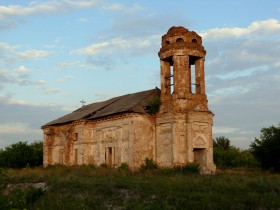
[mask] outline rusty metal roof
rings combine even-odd
[[[148,113],[150,112],[149,108],[149,104],[152,99],[160,95],[160,90],[157,88],[149,90],[125,95],[117,97],[101,102],[93,103],[82,107],[76,110],[71,113],[61,117],[46,124],[41,127],[47,126],[70,123],[74,121],[84,119],[91,120],[108,116],[120,113],[132,112],[133,113]]]

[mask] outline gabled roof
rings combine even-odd
[[[47,126],[70,123],[74,121],[84,119],[91,120],[99,118],[105,117],[116,114],[129,112],[136,113],[148,113],[150,112],[149,108],[149,104],[153,98],[160,96],[160,90],[157,88],[154,89],[125,95],[117,97],[101,102],[93,103],[82,107],[76,110],[71,113],[61,117],[46,124],[41,127]]]

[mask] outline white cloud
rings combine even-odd
[[[4,66],[10,66],[15,64],[19,61],[22,61],[22,59],[37,59],[45,57],[50,55],[51,54],[49,51],[32,49],[27,50],[21,49],[23,47],[19,45],[11,45],[7,43],[1,42],[0,43],[0,64],[2,64]],[[24,65],[21,64],[18,70],[16,71],[21,72],[28,71],[27,69],[23,69],[25,68]]]
[[[242,37],[244,36],[249,37],[254,37],[267,35],[271,36],[272,35],[276,36],[275,35],[280,33],[280,24],[278,20],[274,19],[270,19],[266,20],[260,21],[255,21],[250,24],[247,28],[233,27],[235,28],[214,28],[199,34],[205,39],[220,39],[231,38],[229,39]]]
[[[13,5],[7,6],[0,6],[0,30],[13,28],[14,27],[21,22],[23,17],[25,17],[36,14],[45,15],[59,14],[79,9],[90,8],[96,8],[114,11],[128,12],[129,13],[141,11],[143,8],[137,4],[133,4],[130,8],[121,4],[115,3],[110,4],[101,0],[83,0],[79,1],[75,0],[62,0],[58,1],[54,0],[50,0],[48,1],[33,1],[26,6]]]
[[[39,50],[35,50],[31,49],[33,50],[29,50],[22,52],[17,53],[17,54],[20,58],[27,59],[36,59],[48,56],[50,53],[47,51]]]
[[[14,44],[14,46],[7,43],[1,42],[0,43],[0,64],[9,64],[14,63],[16,59],[14,54],[15,54],[17,49],[21,47],[17,45],[16,47]],[[0,27],[1,29],[1,24]]]
[[[24,73],[30,71],[30,69],[29,69],[22,65],[23,66],[20,66],[16,69],[14,70],[19,73]]]
[[[13,143],[20,141],[29,141],[30,143],[36,140],[42,140],[42,132],[40,126],[58,117],[66,114],[66,112],[62,110],[62,105],[58,104],[55,106],[44,103],[36,105],[33,102],[32,104],[14,99],[9,95],[0,95],[0,105],[1,109],[0,126],[0,148],[2,148]]]
[[[79,18],[78,17],[77,22],[85,23],[89,21],[89,19],[87,18]]]
[[[44,93],[48,95],[54,94],[59,92],[62,91],[58,88],[54,88],[50,89],[44,89]]]
[[[45,84],[48,83],[43,80],[41,80],[36,82],[35,83],[33,83],[37,85],[37,89],[41,90],[42,92],[43,93],[47,95],[50,95],[55,94],[61,91],[61,89],[59,88],[47,88],[43,85]]]
[[[217,75],[218,78],[221,79],[226,80],[231,79],[229,80],[235,79],[241,77],[246,77],[251,76],[255,74],[261,73],[267,71],[268,71],[268,66],[264,65],[265,66],[261,66],[245,69],[246,70],[233,71],[229,72],[229,73]]]
[[[64,0],[63,2],[67,4],[68,4],[74,8],[86,8],[95,7],[99,4],[100,0],[83,0],[79,1],[73,0]]]
[[[280,32],[280,24],[277,20],[269,19],[270,20],[256,21],[251,23],[248,27],[236,29],[237,28],[222,28],[218,30],[214,29],[210,30],[205,33],[204,45],[207,51],[206,62],[206,70],[207,88],[208,96],[212,98],[209,102],[216,105],[221,105],[221,103],[225,103],[225,99],[235,102],[235,100],[241,100],[237,97],[243,97],[246,102],[258,100],[264,97],[260,94],[263,92],[271,93],[275,88],[279,87],[277,78],[278,72],[280,47],[279,36],[277,36]],[[259,90],[260,88],[261,92],[255,90]],[[236,33],[241,31],[241,33]]]
[[[15,84],[23,86],[32,84],[32,81],[28,78],[30,78],[30,74],[26,73],[30,70],[23,66],[20,66],[20,67],[13,69],[5,68],[7,69],[0,69],[0,88],[2,88],[9,84]]]
[[[38,81],[34,82],[35,84],[42,85],[47,83],[47,81],[43,80],[36,80]]]
[[[13,51],[20,47],[21,46],[14,46],[7,44],[9,43],[0,42],[0,52],[2,50],[9,51]]]
[[[72,51],[71,53],[76,54],[74,53],[78,54],[82,54],[91,55],[97,54],[103,51],[108,49],[108,48],[111,44],[108,42],[104,42],[102,43],[94,44],[84,48]]]
[[[72,61],[70,62],[64,62],[57,65],[56,68],[58,70],[62,70],[71,68],[75,68],[79,69],[84,67],[83,66],[80,62],[81,61]]]
[[[214,126],[213,129],[213,134],[230,134],[235,133],[240,131],[240,129],[238,128],[227,127],[217,126],[219,127]]]
[[[0,125],[0,135],[3,134],[20,134],[18,135],[27,134],[35,134],[33,133],[39,134],[41,131],[38,129],[32,129],[28,123],[10,122],[9,123],[1,124]]]
[[[25,16],[33,14],[51,14],[53,13],[72,10],[78,8],[88,8],[97,6],[98,0],[77,1],[75,0],[62,0],[60,1],[48,1],[44,2],[36,1],[31,2],[28,6],[25,7],[16,5],[6,6],[0,6],[0,18],[2,19],[6,17],[17,16]]]
[[[110,53],[119,51],[120,49],[125,50],[131,49],[132,50],[144,48],[146,48],[152,45],[152,40],[154,40],[156,36],[151,36],[149,37],[137,38],[125,39],[120,37],[111,39],[107,41],[95,44],[93,44],[84,48],[79,49],[71,51],[72,54],[76,54],[93,55],[105,53],[105,52],[110,54]]]
[[[226,86],[224,87],[220,87],[208,94],[209,96],[214,97],[212,96],[219,97],[225,97],[234,95],[238,95],[247,93],[249,91],[248,84],[247,86],[243,85],[244,86],[240,85],[236,86],[232,85],[231,87]]]
[[[64,82],[72,79],[74,77],[69,75],[67,76],[65,76],[63,77],[56,81],[60,82]]]
[[[7,103],[7,104],[12,105],[28,105],[29,103],[23,100],[19,100],[14,98],[8,98]]]
[[[69,0],[65,0],[57,1],[53,0],[51,1],[47,1],[43,2],[39,1],[33,1],[27,6],[20,6],[16,5],[6,6],[0,6],[0,30],[9,29],[13,28],[18,24],[22,22],[23,18],[32,15],[37,14],[44,15],[48,15],[65,12],[81,8],[85,8],[96,7],[99,1],[97,0],[89,0],[79,1]]]
[[[128,65],[122,65],[125,63],[131,63],[127,60],[134,59],[138,59],[142,56],[152,56],[156,55],[158,48],[156,38],[158,42],[158,35],[152,35],[150,36],[146,36],[130,38],[126,38],[120,37],[106,40],[98,43],[92,44],[83,48],[72,50],[69,54],[76,55],[74,54],[82,55],[86,55],[86,65],[80,66],[82,68],[90,70],[101,70],[99,69],[108,70],[127,69],[138,68],[134,66],[132,67]],[[62,69],[63,66],[59,65],[57,69]]]
[[[122,4],[118,3],[112,3],[114,4],[109,4],[102,7],[104,9],[108,10],[119,11],[128,13],[132,13],[139,12],[144,10],[144,8],[138,4],[134,4],[130,7],[128,7]]]

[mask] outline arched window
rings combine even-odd
[[[175,41],[178,42],[183,42],[185,41],[181,38],[179,38]]]
[[[196,39],[192,39],[192,43],[197,43],[197,40]]]

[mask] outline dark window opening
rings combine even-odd
[[[197,40],[196,39],[192,39],[192,43],[197,43]]]
[[[74,140],[75,141],[79,140],[78,139],[78,133],[75,133]]]
[[[207,161],[207,152],[205,148],[195,148],[193,149],[194,155],[194,163],[197,163],[201,165],[199,166],[203,166],[201,167],[205,166],[205,165]]]
[[[183,42],[185,41],[181,38],[179,38],[175,41],[178,42]]]
[[[167,44],[170,44],[170,42],[168,41],[164,42]]]
[[[109,166],[114,166],[115,164],[115,147],[106,147],[105,150],[105,163]]]

